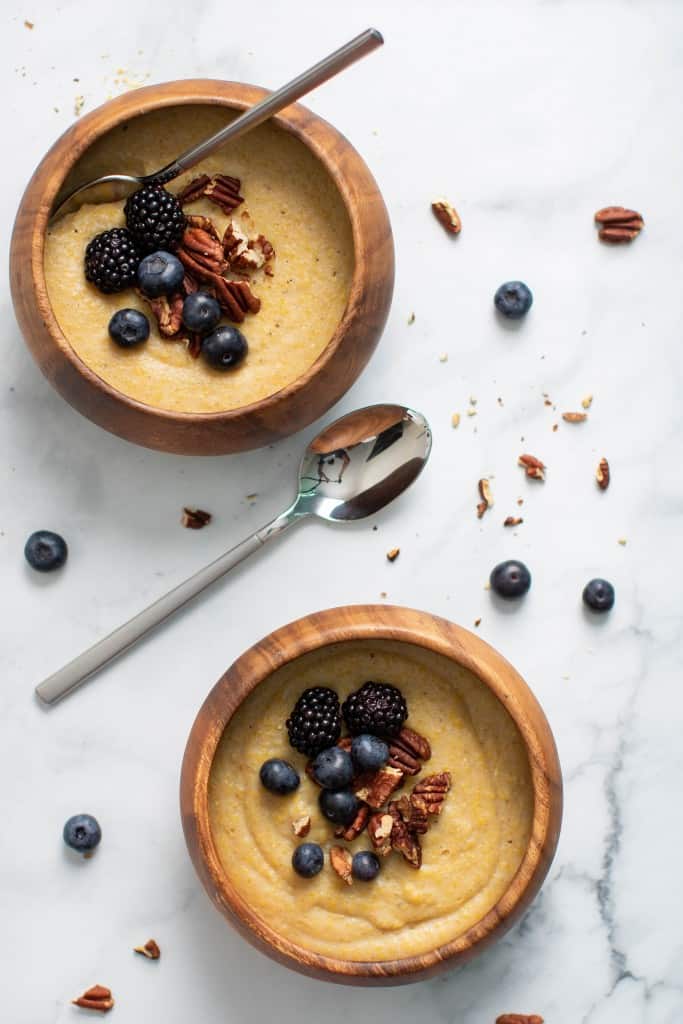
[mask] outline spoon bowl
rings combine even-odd
[[[42,682],[36,689],[36,695],[44,704],[53,704],[76,688],[244,559],[297,522],[314,515],[329,522],[348,522],[362,519],[379,511],[402,493],[418,476],[427,462],[431,449],[431,431],[423,415],[401,405],[384,404],[367,407],[347,414],[323,430],[308,446],[300,464],[297,496],[291,506],[274,520],[182,583]]]

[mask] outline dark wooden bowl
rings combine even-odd
[[[137,89],[108,102],[77,122],[56,142],[39,165],[25,191],[15,221],[10,254],[10,283],[16,315],[27,345],[46,377],[73,407],[103,428],[128,440],[151,448],[183,454],[224,454],[256,448],[292,434],[322,415],[341,398],[361,373],[378,342],[388,314],[393,290],[394,270],[393,238],[387,212],[374,178],[353,146],[333,127],[300,104],[292,105],[273,120],[303,142],[325,167],[343,198],[351,223],[355,252],[355,268],[345,313],[329,343],[310,369],[293,383],[261,401],[227,412],[196,414],[165,411],[134,400],[108,385],[78,357],[57,323],[48,298],[43,265],[47,223],[53,202],[72,167],[94,141],[117,125],[154,109],[185,104],[212,104],[238,110],[248,108],[267,95],[266,90],[245,84],[207,80],[184,80]]]
[[[398,984],[418,981],[465,962],[502,936],[522,915],[538,892],[548,870],[557,845],[562,813],[562,788],[560,766],[552,733],[539,703],[518,673],[500,654],[472,633],[434,615],[398,607],[357,605],[312,614],[275,631],[243,654],[216,684],[199,711],[188,740],[181,775],[181,813],[187,845],[198,874],[211,899],[228,920],[255,947],[286,966],[319,979],[350,984]],[[514,720],[526,745],[535,799],[531,834],[525,857],[504,895],[485,917],[458,938],[426,954],[381,962],[360,962],[320,956],[283,938],[251,910],[247,896],[234,888],[221,866],[210,830],[207,797],[208,780],[215,751],[228,721],[248,694],[275,670],[312,650],[337,642],[367,640],[397,640],[426,648],[452,660],[475,675],[498,697]]]

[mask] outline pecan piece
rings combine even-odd
[[[203,339],[202,335],[196,332],[191,332],[188,337],[188,342],[187,349],[190,356],[194,359],[198,358],[201,353],[202,343]]]
[[[439,222],[445,229],[448,233],[456,235],[460,233],[462,226],[461,219],[452,205],[447,200],[439,200],[431,204],[432,211]]]
[[[376,772],[365,774],[359,777],[354,784],[355,795],[361,800],[367,803],[372,808],[376,810],[382,807],[387,802],[389,798],[402,783],[403,779],[403,772],[399,769],[387,765]]]
[[[332,846],[330,850],[330,860],[332,868],[337,874],[346,884],[351,885],[353,880],[351,875],[352,863],[352,854],[346,849],[339,846]]]
[[[482,518],[486,510],[492,507],[494,503],[489,481],[487,478],[481,478],[478,482],[478,489],[481,499],[482,499],[477,506],[477,512],[478,518]]]
[[[422,767],[421,762],[427,760],[431,757],[431,749],[427,740],[417,733],[407,727],[403,727],[399,734],[389,742],[389,758],[388,765],[401,771],[406,775],[417,775]]]
[[[191,202],[195,201],[203,196],[205,192],[205,188],[211,181],[209,174],[202,174],[192,180],[182,189],[177,193],[176,198],[181,206]]]
[[[148,298],[138,291],[141,298],[148,303],[156,319],[160,334],[165,337],[184,337],[182,321],[182,312],[184,297],[180,292],[167,296],[163,295],[156,298]]]
[[[391,853],[391,836],[394,823],[394,819],[391,813],[385,812],[378,812],[370,816],[368,823],[368,833],[370,837],[372,845],[376,853],[383,857]]]
[[[186,217],[186,223],[189,228],[197,228],[209,234],[214,241],[221,242],[220,237],[214,223],[210,218],[203,215],[193,214],[188,214]]]
[[[411,800],[421,799],[424,803],[427,814],[439,816],[441,813],[446,796],[451,787],[451,776],[449,772],[440,772],[426,777],[416,784],[411,794]]]
[[[391,849],[401,853],[405,860],[415,869],[420,869],[422,861],[422,849],[417,835],[411,832],[396,807],[391,804],[389,810],[393,820],[391,836]]]
[[[358,811],[356,816],[349,826],[340,826],[335,830],[334,834],[336,838],[342,838],[348,842],[355,840],[365,829],[370,816],[370,809],[366,804],[362,804]]]
[[[72,1004],[76,1006],[101,1012],[108,1012],[114,1005],[114,1000],[110,989],[101,985],[94,985],[76,999],[72,1000]]]
[[[601,228],[598,233],[600,240],[613,243],[626,243],[631,241],[637,237],[641,230],[641,226],[632,226],[628,224],[626,225],[615,225]]]
[[[388,561],[393,563],[398,557],[400,553],[400,548],[395,547],[386,552],[386,556]]]
[[[425,834],[429,828],[429,817],[425,802],[421,797],[409,797],[405,795],[396,801],[392,801],[389,808],[391,812],[394,806],[410,832],[416,834]]]
[[[523,522],[523,518],[514,516],[507,516],[503,522],[504,527],[513,527],[519,525]]]
[[[301,838],[305,837],[309,833],[311,825],[311,820],[310,815],[305,814],[292,821],[291,825],[293,833],[296,837]]]
[[[626,208],[618,206],[609,206],[598,210],[594,216],[595,222],[599,224],[608,225],[616,224],[623,225],[627,223],[634,223],[638,224],[642,227],[644,222],[642,216],[636,211]]]
[[[240,323],[244,320],[246,313],[257,313],[260,308],[260,299],[254,295],[248,282],[244,281],[228,281],[216,274],[212,279],[216,292],[216,297],[224,314],[235,322]]]
[[[218,174],[213,176],[204,190],[204,195],[221,208],[225,214],[229,214],[243,202],[245,197],[240,196],[241,180],[227,175]]]
[[[541,1016],[534,1014],[505,1013],[497,1017],[496,1024],[544,1024],[544,1020]]]
[[[608,461],[604,456],[599,463],[596,472],[596,481],[599,488],[604,491],[608,488],[610,481],[610,469]]]
[[[184,527],[195,530],[200,529],[207,525],[211,522],[212,516],[209,512],[199,509],[184,507],[181,523]]]
[[[150,939],[142,946],[134,947],[134,952],[142,955],[149,959],[156,960],[160,959],[161,953],[160,948],[154,939]]]
[[[534,456],[529,454],[521,454],[518,459],[518,464],[524,467],[527,477],[534,479],[544,480],[546,467],[542,461]]]
[[[566,412],[562,414],[563,421],[574,423],[584,422],[587,418],[587,412]]]

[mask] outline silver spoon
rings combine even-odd
[[[85,193],[93,191],[88,201],[104,202],[120,199],[141,186],[154,183],[164,185],[191,168],[223,144],[244,134],[378,47],[384,42],[380,31],[371,28],[362,33],[245,112],[219,132],[183,153],[173,162],[153,173],[145,175],[115,174],[104,175],[79,186],[56,198],[52,214],[53,219],[70,211],[88,200]]]
[[[419,475],[430,455],[431,433],[424,415],[402,406],[385,404],[366,407],[344,416],[322,431],[308,446],[300,463],[298,494],[291,506],[274,520],[185,581],[38,685],[35,692],[45,704],[53,704],[134,644],[148,632],[268,541],[301,520],[313,516],[332,522],[349,522],[367,517],[383,508],[404,491]]]

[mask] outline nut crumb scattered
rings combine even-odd
[[[477,628],[480,626],[482,619],[481,621],[481,617],[480,617],[474,620],[474,627]]]
[[[523,523],[523,517],[507,516],[503,522],[504,527],[514,527]]]
[[[486,478],[481,478],[478,482],[478,489],[481,500],[477,506],[477,515],[481,519],[486,511],[493,506],[494,502],[489,480]]]
[[[491,587],[490,581],[487,581],[484,585],[483,589],[488,591],[489,589],[490,591]]]
[[[468,408],[467,411],[467,416],[469,417],[473,417],[477,415],[477,410],[473,408]]]
[[[250,501],[254,501],[258,496],[258,492],[253,492],[255,493],[248,494],[245,496],[246,500]]]
[[[541,460],[534,456],[529,454],[521,454],[518,459],[518,465],[524,467],[526,476],[532,479],[537,479],[541,481],[545,481],[545,465]]]
[[[161,953],[159,946],[154,939],[149,939],[143,946],[135,947],[133,951],[149,959],[154,960],[160,959]]]
[[[394,562],[398,557],[400,553],[400,547],[395,547],[391,549],[386,553],[387,560],[390,562]]]
[[[590,408],[593,400],[593,394],[588,394],[582,399],[581,403],[582,407],[586,410]]]
[[[455,209],[446,199],[436,201],[431,204],[432,211],[439,222],[448,233],[455,235],[459,234],[462,228],[461,220]]]
[[[555,423],[554,425],[553,423],[552,431],[555,432],[559,429],[559,424]]]
[[[29,30],[33,30],[35,26],[34,27],[34,23],[28,20],[24,20],[24,26]]]
[[[476,406],[477,404],[477,398],[473,396],[470,396],[469,400],[469,404],[472,406]]]
[[[461,418],[460,414],[456,412],[452,414],[451,419],[451,424],[453,428],[457,428],[459,426]]]
[[[448,355],[446,352],[442,352],[439,356],[439,362],[444,363],[448,361]]]
[[[74,116],[79,117],[82,111],[85,102],[84,95],[76,95],[74,102]]]
[[[622,546],[626,546],[627,542],[627,539],[622,537],[618,539],[618,544]]]
[[[587,413],[583,412],[563,412],[562,415],[562,419],[567,422],[575,423],[584,422],[587,418]]]
[[[598,487],[603,491],[607,489],[609,485],[611,477],[609,464],[606,458],[602,457],[598,465],[595,476]]]
[[[524,499],[521,497],[519,497],[516,502],[518,506],[522,506],[524,503]]]
[[[502,407],[503,407],[504,404],[502,399],[503,398],[499,397],[497,399],[497,404]]]
[[[293,834],[298,838],[302,838],[309,834],[311,826],[311,820],[310,816],[306,814],[294,819],[291,824]]]
[[[388,597],[387,592],[383,591],[381,592],[380,593],[380,597],[384,599]]]
[[[181,524],[186,528],[196,530],[201,529],[210,523],[212,519],[211,513],[201,509],[193,509],[188,507],[184,507],[181,519]]]
[[[112,1009],[114,1002],[110,988],[97,984],[85,991],[81,996],[76,999],[72,1000],[72,1004],[81,1008],[93,1010],[104,1013]]]
[[[408,318],[407,323],[408,325],[412,325],[415,321],[416,317],[414,312],[411,312]]]

